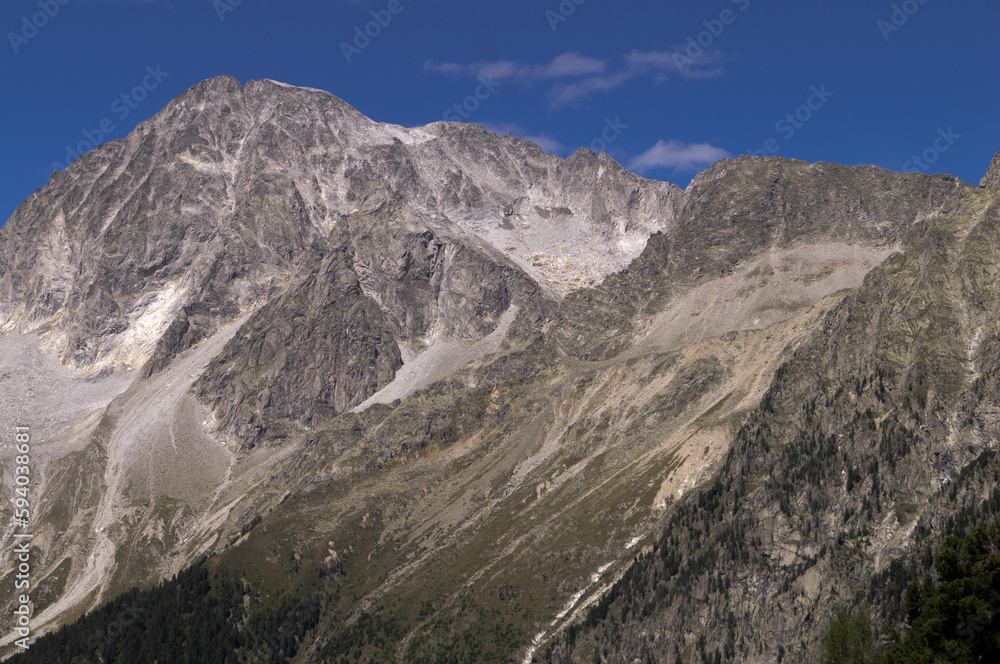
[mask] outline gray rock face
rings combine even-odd
[[[371,207],[372,196],[404,199],[409,207],[409,222],[460,242],[490,247],[495,262],[518,265],[554,297],[594,283],[631,262],[652,232],[670,226],[670,201],[681,193],[674,185],[639,179],[605,157],[581,153],[566,161],[544,154],[537,146],[511,137],[501,139],[475,126],[440,123],[416,130],[375,123],[330,94],[264,81],[242,85],[226,76],[196,85],[127,137],[89,152],[18,208],[0,241],[0,330],[40,331],[76,367],[142,366],[158,340],[186,304],[202,303],[231,321],[236,312],[258,307],[281,291],[280,285],[298,271],[304,250],[333,231],[344,217]],[[386,228],[375,228],[375,242]]]
[[[645,318],[678,294],[696,284],[733,275],[737,268],[756,257],[802,245],[838,243],[849,246],[894,250],[921,239],[914,236],[913,222],[940,209],[948,209],[968,187],[949,177],[901,174],[873,167],[856,168],[824,163],[815,164],[774,158],[743,157],[719,161],[694,179],[682,198],[675,200],[674,225],[666,232],[651,237],[642,256],[626,271],[609,277],[600,287],[570,295],[561,311],[562,323],[554,332],[569,354],[595,359],[616,353],[632,342],[633,333],[642,328]],[[776,266],[761,266],[773,273]]]
[[[993,523],[999,516],[995,496],[987,501],[1000,468],[994,450],[999,398],[997,348],[1000,317],[1000,216],[995,195],[988,203],[966,187],[967,196],[957,198],[935,193],[940,213],[919,217],[903,240],[903,250],[870,273],[862,286],[845,298],[781,366],[762,401],[747,417],[717,477],[678,506],[652,548],[574,639],[560,639],[546,661],[576,661],[595,647],[617,662],[642,651],[655,661],[671,661],[689,649],[746,662],[816,662],[820,640],[836,603],[859,592],[866,594],[880,628],[904,628],[903,590],[930,572],[929,562],[944,535],[962,533],[962,523]],[[824,188],[808,187],[798,193],[825,198]],[[915,188],[902,198],[914,202],[921,197]],[[655,637],[664,634],[685,634],[676,640]],[[893,217],[887,207],[876,218]],[[633,616],[622,626],[619,616]]]
[[[46,590],[34,624],[52,627],[129,587],[166,578],[207,552],[275,603],[252,607],[246,624],[272,624],[302,647],[297,662],[333,661],[360,648],[379,661],[542,659],[589,661],[597,651],[626,662],[639,653],[662,662],[702,645],[744,662],[806,661],[831,608],[954,513],[942,483],[954,481],[963,504],[984,493],[969,465],[1000,431],[997,400],[1000,222],[992,195],[948,177],[745,156],[712,165],[684,189],[632,175],[608,157],[583,150],[562,160],[525,141],[452,122],[411,129],[375,122],[326,92],[222,77],[196,85],[126,137],[84,155],[21,205],[0,233],[0,406],[38,416],[38,581]],[[304,636],[283,610],[314,592],[320,617]],[[609,609],[568,638],[563,630],[606,596]],[[268,639],[252,638],[242,659],[268,661],[277,655]],[[982,184],[995,188],[1000,156]]]
[[[324,256],[301,283],[264,307],[243,326],[240,333],[210,365],[195,387],[197,396],[215,410],[224,428],[235,438],[235,447],[250,449],[266,438],[285,438],[286,421],[308,427],[351,408],[390,381],[403,362],[392,331],[377,303],[363,294],[348,253],[342,249]]]
[[[530,142],[495,136],[476,126],[439,123],[415,130],[374,122],[328,93],[263,80],[246,84],[224,76],[195,85],[122,140],[99,146],[58,174],[17,209],[0,234],[0,334],[70,368],[75,378],[49,390],[65,402],[47,435],[66,439],[47,446],[49,469],[72,478],[52,484],[45,519],[54,544],[48,556],[95,557],[93,565],[75,567],[65,592],[42,620],[57,620],[63,610],[112,587],[161,573],[206,545],[191,532],[215,528],[228,481],[225,457],[283,441],[294,451],[305,433],[357,405],[395,378],[402,364],[427,350],[469,345],[468,359],[529,341],[547,321],[557,300],[629,265],[651,233],[669,228],[679,187],[634,176],[606,157],[582,152],[565,161],[545,154]],[[93,498],[102,508],[68,525],[81,506],[68,489],[98,477],[107,481]],[[99,406],[71,402],[80,382],[93,379],[118,386]],[[36,394],[6,382],[12,401],[26,412],[39,408]],[[113,552],[127,543],[136,558],[118,569]],[[413,388],[397,385],[393,394],[409,394]],[[175,474],[194,463],[181,483]],[[92,532],[108,533],[91,546]],[[177,518],[164,526],[166,512]]]
[[[980,184],[981,187],[991,189],[995,189],[1000,188],[1000,152],[996,153],[986,174]]]

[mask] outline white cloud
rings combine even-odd
[[[721,67],[715,66],[724,59],[720,51],[707,51],[694,61],[688,58],[683,47],[677,46],[667,52],[654,50],[648,51],[639,51],[634,49],[623,57],[628,67],[640,71],[654,70],[679,73],[683,77],[696,78],[718,75],[722,73]]]
[[[688,78],[706,78],[722,74],[722,55],[719,51],[707,52],[694,61],[686,57],[683,48],[678,46],[668,51],[645,51],[633,50],[620,58],[616,66],[612,67],[607,61],[585,56],[578,52],[569,52],[556,56],[551,62],[541,65],[524,64],[506,60],[468,64],[426,62],[424,72],[449,75],[483,77],[499,81],[530,85],[542,82],[553,82],[554,86],[550,91],[550,103],[554,108],[576,103],[598,93],[607,93],[636,78],[647,76],[660,83],[672,76]]]
[[[547,65],[538,69],[538,74],[543,78],[547,79],[568,76],[576,76],[596,74],[604,71],[607,65],[604,61],[584,56],[577,52],[572,52],[559,55]]]
[[[724,158],[732,156],[728,151],[711,145],[707,143],[689,144],[674,140],[666,141],[660,140],[652,147],[636,157],[629,162],[629,169],[640,173],[657,168],[670,168],[678,171],[687,170],[693,170],[707,165]]]
[[[424,72],[463,76],[483,77],[502,81],[529,84],[547,80],[595,74],[602,72],[607,67],[604,61],[584,56],[576,51],[557,55],[549,64],[539,65],[527,65],[504,60],[477,63],[466,65],[451,62],[437,63],[430,61],[425,63]]]
[[[608,92],[615,89],[636,76],[632,72],[626,71],[620,71],[604,76],[589,77],[572,83],[558,85],[550,92],[550,104],[554,107],[565,106],[583,100],[598,92]]]
[[[630,80],[644,76],[652,76],[656,82],[662,82],[672,75],[676,75],[686,78],[704,78],[722,75],[723,69],[719,66],[711,66],[723,60],[720,52],[706,53],[695,62],[683,56],[682,47],[676,47],[669,52],[633,50],[623,57],[624,65],[610,74],[586,78],[567,84],[556,86],[550,96],[551,105],[556,107],[571,104],[587,98],[595,93],[612,91]]]

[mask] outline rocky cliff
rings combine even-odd
[[[995,392],[1000,256],[994,163],[980,189],[950,177],[742,156],[714,164],[684,189],[632,175],[603,153],[553,157],[531,143],[451,122],[410,129],[372,121],[331,94],[264,81],[242,84],[225,76],[196,85],[130,134],[78,159],[19,207],[0,235],[0,405],[32,426],[36,440],[36,628],[49,631],[137,586],[147,588],[209,554],[213,587],[243,608],[240,657],[292,661],[635,661],[809,661],[832,609],[864,588],[889,619],[897,603],[877,588],[913,575],[948,519],[985,520],[999,407]],[[123,631],[147,619],[132,605],[115,623]],[[104,645],[69,639],[99,659]]]
[[[995,189],[1000,188],[1000,153],[997,153],[994,157],[988,171],[980,183],[981,188]]]
[[[677,505],[657,540],[590,612],[580,629],[572,629],[542,660],[584,661],[598,650],[607,661],[802,661],[817,661],[819,641],[835,607],[873,601],[883,630],[903,629],[902,594],[908,583],[921,579],[944,535],[969,533],[975,524],[998,520],[995,445],[1000,432],[1000,397],[995,384],[999,299],[996,285],[1000,264],[1000,202],[994,192],[968,192],[944,204],[937,214],[914,223],[905,250],[871,272],[861,287],[842,301],[781,366],[759,406],[749,411],[717,476]]]

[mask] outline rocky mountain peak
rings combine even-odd
[[[680,188],[631,174],[607,156],[584,151],[567,159],[545,154],[538,146],[511,136],[501,138],[473,124],[437,123],[415,129],[377,122],[328,92],[266,80],[242,83],[228,75],[202,81],[177,97],[124,139],[102,145],[78,159],[14,213],[0,242],[0,329],[45,330],[50,345],[76,367],[141,366],[150,358],[157,340],[186,307],[202,304],[226,317],[262,306],[299,270],[307,249],[326,238],[350,214],[378,217],[372,236],[387,247],[386,237],[427,232],[485,250],[506,267],[516,266],[554,299],[595,284],[627,266],[641,251],[650,235],[669,227]],[[405,201],[406,217],[378,216],[369,203],[378,200]],[[377,296],[364,273],[360,282],[369,296]],[[14,276],[38,264],[29,281]],[[369,269],[368,256],[358,262],[362,273]]]
[[[131,133],[80,158],[22,204],[0,232],[0,411],[31,417],[39,463],[33,568],[50,601],[32,619],[45,630],[97,607],[122,588],[153,585],[209,553],[245,583],[217,585],[238,594],[248,630],[241,661],[272,660],[254,625],[272,625],[302,648],[295,661],[332,661],[359,648],[382,661],[505,661],[588,661],[601,649],[609,661],[683,661],[804,662],[834,606],[868,582],[901,597],[901,576],[887,586],[876,573],[911,554],[921,560],[921,539],[995,486],[1000,468],[989,444],[1000,435],[1000,294],[995,287],[1000,245],[997,195],[946,176],[743,155],[712,164],[685,189],[631,173],[609,157],[583,148],[564,160],[527,141],[470,124],[441,122],[409,128],[372,120],[330,93],[273,82],[217,77],[192,87]],[[982,184],[1000,189],[1000,154]],[[2,594],[0,617],[15,615]]]
[[[997,151],[986,174],[979,185],[984,188],[992,189],[996,189],[1000,188],[1000,152]]]
[[[708,166],[705,170],[698,172],[688,185],[687,191],[714,181],[732,176],[748,183],[763,173],[775,173],[788,170],[797,170],[801,167],[810,166],[807,162],[779,157],[758,157],[746,155],[741,155],[734,157],[721,159]]]

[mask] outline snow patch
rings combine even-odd
[[[610,562],[598,568],[596,572],[591,575],[591,583],[594,584],[598,583],[603,575],[612,565]]]
[[[970,375],[971,374],[973,383],[979,378],[979,372],[975,360],[975,355],[981,345],[983,332],[983,327],[979,326],[975,335],[970,341],[967,354]]]
[[[613,562],[608,562],[600,567],[591,575],[590,580],[591,583],[573,595],[561,611],[556,616],[549,625],[549,629],[552,629],[576,607],[580,600],[591,588],[598,583],[606,571],[612,567]],[[532,643],[521,664],[530,664],[533,657],[539,646],[549,631],[544,629],[533,638]]]
[[[181,162],[191,166],[197,171],[201,173],[205,173],[217,175],[222,173],[222,166],[219,162],[213,161],[205,161],[194,158],[189,152],[178,154],[177,159]]]
[[[147,360],[154,350],[157,343],[164,333],[181,307],[187,290],[179,287],[177,283],[172,283],[162,290],[147,294],[136,308],[132,321],[128,329],[115,340],[116,351],[95,363],[89,371],[94,372],[109,366],[122,365],[138,369]]]
[[[262,79],[262,82],[267,82],[283,88],[309,91],[322,93],[326,95],[330,95],[330,93],[326,91],[314,88],[301,86],[297,86],[278,81],[271,79]]]
[[[407,128],[397,125],[384,123],[380,123],[380,127],[391,137],[399,139],[403,143],[407,145],[412,145],[425,143],[438,138],[431,133],[419,128]]]

